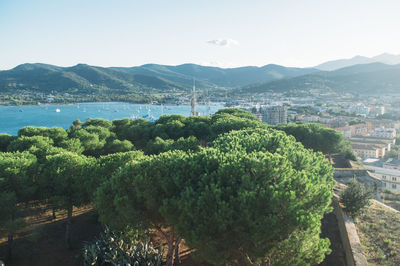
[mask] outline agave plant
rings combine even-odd
[[[161,266],[166,265],[162,260],[163,251],[162,247],[155,249],[149,241],[142,242],[137,240],[124,241],[124,235],[113,232],[107,226],[104,231],[96,241],[85,243],[83,250],[83,265],[94,265],[99,266],[112,265],[135,266]]]

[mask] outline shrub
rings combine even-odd
[[[366,207],[370,206],[370,200],[373,196],[373,192],[367,190],[363,184],[359,182],[356,178],[352,178],[347,185],[348,186],[343,192],[341,196],[341,203],[345,206],[344,210],[353,217],[357,216],[364,211]]]
[[[352,150],[349,149],[343,152],[345,159],[355,161],[357,161],[357,157],[355,155]]]
[[[106,228],[97,241],[86,243],[83,249],[83,265],[95,265],[99,266],[108,265],[122,265],[145,266],[158,266],[165,265],[162,260],[163,253],[161,248],[158,250],[153,247],[148,241],[144,243],[139,241],[124,241],[124,235],[116,233],[107,228]]]

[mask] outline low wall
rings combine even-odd
[[[345,251],[346,257],[347,266],[361,266],[368,265],[368,263],[361,246],[359,238],[357,232],[356,228],[351,218],[350,218],[345,214],[340,206],[338,196],[334,195],[333,200],[334,212],[337,218],[342,242]]]
[[[362,169],[344,168],[335,168],[334,174],[334,178],[347,177],[352,177],[357,176],[357,177],[361,176],[365,176],[368,175],[368,171],[366,169]]]
[[[363,175],[351,175],[355,172],[351,172],[352,170],[349,172],[344,172],[339,169],[340,170],[335,169],[335,173],[337,172],[336,176],[334,173],[334,177],[337,182],[344,184],[348,183],[349,181],[355,177],[358,181],[362,183],[369,189],[371,189],[377,192],[376,199],[380,200],[379,190],[376,188],[381,188],[382,186],[382,181],[378,179],[372,175],[366,170],[361,170],[365,172],[364,173]],[[361,174],[361,172],[358,173]]]

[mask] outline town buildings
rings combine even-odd
[[[382,158],[385,156],[386,152],[385,146],[383,145],[359,143],[351,143],[352,148],[357,157],[364,158]]]
[[[382,187],[391,191],[396,192],[400,192],[400,170],[394,169],[387,169],[382,167],[370,166],[366,166],[367,169],[370,170],[371,175],[378,179],[382,180]]]
[[[285,124],[287,123],[287,107],[283,105],[280,106],[278,105],[274,106],[270,106],[260,107],[261,119],[262,122],[272,125]]]
[[[364,136],[368,135],[371,129],[371,124],[367,122],[368,123],[364,123],[347,126],[344,127],[334,128],[338,131],[342,133],[343,133],[346,138],[350,138],[354,136]]]
[[[371,131],[370,136],[380,138],[388,139],[392,139],[396,137],[396,130],[393,128],[385,128],[381,127],[383,128],[375,128],[375,129]]]
[[[369,115],[371,107],[367,107],[363,104],[358,104],[350,107],[348,111],[350,113],[355,113],[357,115],[362,115],[366,116]]]

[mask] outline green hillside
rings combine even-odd
[[[148,64],[138,67],[134,67],[129,69],[123,68],[117,68],[120,70],[135,74],[141,74],[162,77],[175,82],[183,84],[187,86],[191,86],[195,77],[196,81],[196,86],[201,88],[213,86],[234,88],[256,83],[268,82],[274,80],[293,77],[308,74],[316,71],[315,69],[307,68],[293,68],[270,64],[262,67],[250,66],[234,68],[222,68],[196,65],[194,64],[186,64],[175,66],[169,66],[152,64]]]
[[[352,66],[329,72],[325,71],[316,72],[311,74],[287,79],[278,80],[266,83],[252,85],[245,87],[240,90],[241,93],[260,93],[270,91],[282,92],[296,90],[304,90],[319,89],[325,91],[333,91],[339,93],[346,92],[363,94],[400,93],[400,65],[391,66],[380,63],[367,64]]]
[[[0,91],[12,89],[23,89],[34,90],[40,92],[49,92],[53,91],[62,92],[96,92],[100,90],[114,90],[133,91],[138,90],[144,92],[148,89],[155,89],[161,92],[167,92],[172,89],[186,91],[192,87],[195,78],[197,88],[224,87],[238,87],[259,82],[263,82],[306,74],[316,70],[310,69],[290,68],[274,65],[269,65],[261,67],[245,67],[224,69],[222,68],[202,66],[193,64],[187,64],[176,66],[167,66],[163,65],[149,64],[137,67],[127,68],[118,67],[108,68],[79,64],[72,67],[60,67],[51,65],[36,63],[38,64],[26,64],[20,65],[13,69],[4,71],[0,71]]]
[[[388,65],[381,63],[364,64],[346,67],[335,71],[319,71],[308,68],[290,68],[277,65],[268,65],[261,67],[252,66],[235,68],[223,68],[186,64],[174,66],[151,64],[131,68],[117,67],[107,68],[80,64],[70,67],[61,67],[38,63],[20,65],[10,70],[0,71],[0,104],[8,103],[17,104],[20,99],[24,104],[26,99],[40,101],[46,95],[52,94],[57,96],[58,101],[72,101],[85,100],[89,101],[106,100],[119,100],[127,98],[131,101],[151,101],[151,97],[165,97],[186,94],[190,91],[195,79],[198,90],[208,89],[215,90],[227,88],[232,89],[240,94],[260,93],[269,91],[280,92],[317,89],[326,92],[331,91],[339,93],[348,92],[360,94],[393,93],[398,93],[400,88],[400,65]],[[70,99],[70,95],[75,99]]]
[[[161,78],[148,76],[129,74],[125,72],[114,69],[98,67],[81,64],[71,67],[66,68],[43,64],[23,64],[13,69],[5,71],[0,71],[0,92],[18,90],[30,90],[35,92],[46,93],[54,92],[63,93],[76,93],[80,94],[91,93],[95,93],[107,91],[118,91],[133,92],[142,91],[146,88],[151,89],[156,89],[160,91],[167,91],[174,88],[185,89],[179,85]]]

